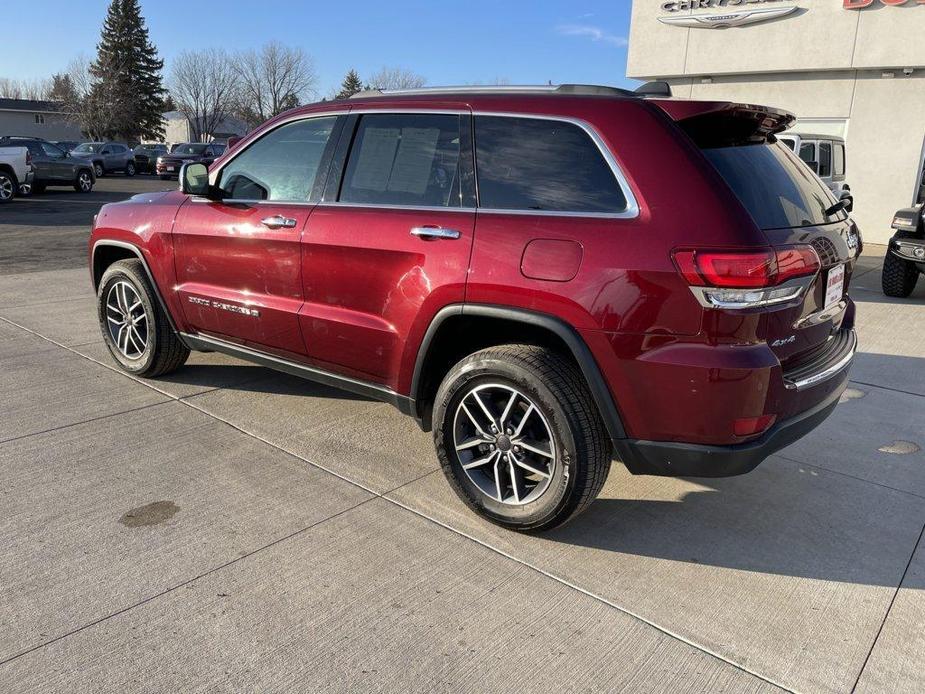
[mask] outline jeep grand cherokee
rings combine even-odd
[[[516,529],[545,529],[563,523],[589,505],[603,486],[614,456],[637,474],[721,476],[742,473],[818,425],[836,406],[856,347],[853,304],[846,292],[860,247],[857,228],[830,192],[775,135],[793,123],[793,115],[773,108],[735,103],[675,100],[603,87],[569,85],[557,87],[456,89],[362,94],[355,98],[300,107],[272,119],[211,165],[185,164],[179,191],[142,195],[101,208],[90,239],[90,262],[102,334],[115,361],[129,373],[153,378],[181,367],[191,350],[215,350],[388,402],[433,432],[436,452],[450,485],[472,509],[494,522]]]

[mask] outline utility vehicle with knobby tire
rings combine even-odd
[[[914,291],[920,274],[925,273],[925,205],[920,204],[913,207],[896,211],[891,227],[896,230],[889,242],[882,269],[881,281],[884,294],[891,297],[906,298]]]
[[[184,163],[178,191],[145,194],[101,208],[90,237],[90,265],[103,337],[118,366],[137,376],[157,377],[181,366],[191,350],[217,351],[393,404],[433,434],[437,457],[453,489],[469,507],[491,521],[516,530],[547,530],[568,520],[594,502],[616,457],[635,474],[722,476],[743,473],[819,424],[837,406],[855,352],[854,305],[846,293],[860,248],[858,229],[831,192],[776,136],[795,120],[791,114],[763,106],[670,99],[659,85],[636,93],[605,87],[566,85],[555,87],[466,88],[362,93],[354,98],[304,106],[273,118],[211,164]]]

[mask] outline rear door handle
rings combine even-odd
[[[460,231],[453,229],[424,226],[422,227],[415,227],[410,230],[411,235],[425,239],[458,239],[461,235]]]
[[[274,215],[261,220],[261,223],[265,226],[272,229],[281,228],[293,228],[297,225],[297,220],[293,218],[289,218],[279,215]]]

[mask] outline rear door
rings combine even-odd
[[[298,319],[302,297],[300,235],[321,192],[340,121],[334,116],[304,118],[280,125],[237,153],[212,179],[223,195],[220,201],[194,197],[180,208],[173,231],[178,290],[188,324],[196,331],[288,356],[304,357],[305,350]]]
[[[351,115],[344,130],[324,198],[310,218],[303,237],[302,272],[305,302],[299,318],[309,355],[318,366],[398,389],[397,379],[403,356],[416,345],[437,310],[446,305],[463,301],[475,219],[470,114],[465,104],[450,104],[441,112],[376,112]]]

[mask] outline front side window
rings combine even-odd
[[[45,154],[51,157],[56,158],[64,158],[65,152],[56,146],[49,143],[40,143],[43,150]]]
[[[819,176],[823,177],[832,176],[832,144],[828,141],[821,141],[819,144]]]
[[[349,154],[339,200],[350,203],[437,207],[460,207],[460,116],[449,114],[374,114],[361,117]]]
[[[627,201],[610,167],[597,146],[586,131],[577,125],[557,120],[511,117],[475,116],[476,165],[480,207],[492,209],[581,212],[592,213],[616,213],[626,209]]]
[[[98,153],[102,147],[102,145],[97,143],[85,143],[76,147],[73,151],[80,153]]]
[[[843,144],[839,143],[834,143],[833,160],[833,167],[834,175],[841,176],[845,174],[845,148]]]
[[[337,118],[332,116],[301,120],[278,127],[255,142],[237,156],[222,169],[218,183],[225,199],[303,202],[308,200],[316,178],[325,148],[328,144]]]

